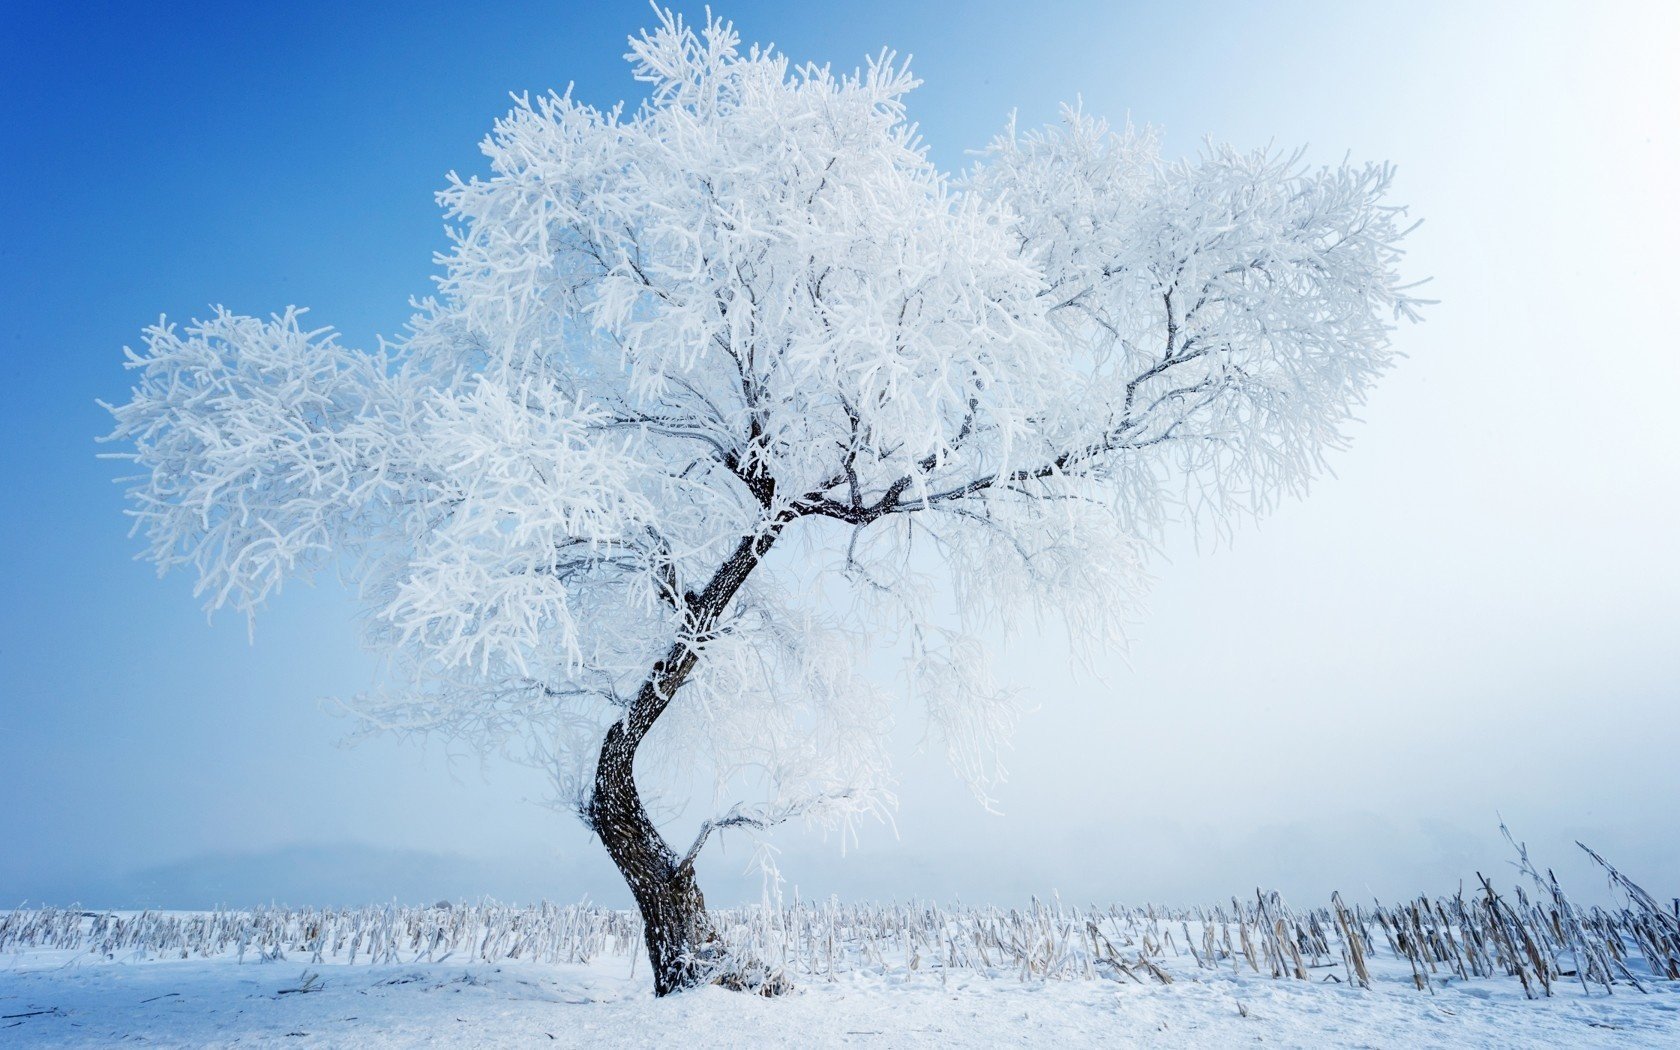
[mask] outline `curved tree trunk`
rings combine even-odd
[[[703,898],[690,865],[683,865],[649,819],[635,786],[633,765],[635,746],[621,722],[612,725],[603,743],[589,814],[590,821],[632,892],[644,922],[644,934],[657,997],[691,987],[710,978],[703,965],[703,951],[716,938],[706,914]]]
[[[716,937],[693,872],[692,857],[679,859],[649,818],[635,784],[634,761],[637,748],[698,662],[694,648],[680,640],[651,671],[622,720],[611,725],[602,743],[587,818],[631,889],[644,922],[644,933],[658,997],[715,979],[736,988],[752,987],[769,995],[784,989],[779,981],[751,985],[738,974],[713,972]],[[700,594],[685,593],[681,604],[696,637],[711,630],[735,594],[793,516],[784,513],[766,529],[743,537]]]

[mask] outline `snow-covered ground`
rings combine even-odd
[[[519,962],[379,965],[217,958],[108,960],[80,950],[26,949],[0,957],[0,1046],[103,1046],[131,1043],[170,1046],[270,1045],[352,1047],[415,1046],[996,1046],[1376,1046],[1680,1046],[1680,985],[1647,980],[1645,995],[1628,985],[1587,996],[1572,982],[1549,999],[1528,1000],[1510,978],[1447,980],[1432,993],[1416,991],[1396,973],[1365,991],[1318,976],[1311,982],[1175,967],[1171,984],[1081,980],[1034,980],[889,967],[846,973],[836,980],[805,979],[792,995],[771,1000],[710,988],[655,1001],[644,962],[633,977],[625,957],[604,955],[587,964]]]

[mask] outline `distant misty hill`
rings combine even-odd
[[[1077,903],[1147,903],[1186,906],[1249,898],[1257,887],[1280,890],[1288,901],[1320,899],[1337,889],[1348,899],[1396,901],[1422,892],[1449,893],[1478,873],[1507,873],[1514,855],[1491,822],[1471,830],[1443,821],[1394,822],[1370,815],[1318,816],[1318,828],[1299,822],[1270,823],[1235,833],[1180,823],[1169,816],[1116,821],[1096,812],[1075,831],[1018,832],[1012,855],[997,857],[981,836],[906,846],[887,834],[866,835],[843,854],[834,842],[809,835],[787,835],[776,859],[786,880],[781,892],[806,899],[964,901],[1012,906],[1053,893]],[[327,907],[384,903],[428,904],[440,899],[516,903],[589,901],[608,907],[630,907],[629,895],[607,859],[595,851],[488,856],[324,842],[253,852],[216,852],[122,872],[54,865],[47,857],[0,853],[0,910],[26,903],[104,909],[250,907],[262,904]],[[709,903],[720,907],[757,901],[766,887],[743,835],[700,861]],[[1581,831],[1569,830],[1530,844],[1541,870],[1553,869],[1578,903],[1609,904],[1612,896],[1600,870],[1573,846]],[[1600,827],[1593,845],[1648,891],[1667,893],[1661,843],[1642,842],[1637,825],[1612,833]],[[1191,877],[1183,873],[1192,858],[1202,869]]]
[[[133,909],[145,908],[204,909],[222,905],[241,908],[270,903],[332,907],[395,901],[408,904],[427,903],[440,899],[473,900],[489,897],[505,901],[574,900],[587,895],[602,904],[621,904],[614,880],[585,869],[593,866],[557,864],[545,871],[532,861],[481,860],[457,855],[350,844],[298,845],[256,853],[214,853],[125,873],[84,873],[27,879],[23,885],[1,887],[0,907],[14,906],[22,901],[62,905],[77,903],[90,908]],[[608,891],[605,895],[589,893],[592,887]]]

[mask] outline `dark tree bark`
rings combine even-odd
[[[738,974],[712,973],[715,934],[693,871],[692,857],[680,859],[653,824],[641,800],[635,781],[634,761],[638,747],[695,666],[698,657],[686,640],[679,640],[653,669],[638,691],[624,718],[612,725],[603,740],[587,817],[633,894],[644,923],[644,936],[658,997],[712,980],[741,988]],[[681,600],[689,637],[702,637],[714,628],[727,605],[794,515],[777,518],[765,531],[744,537],[700,594],[689,592]],[[762,988],[767,994],[780,989]]]
[[[847,480],[849,467],[780,511],[775,511],[775,481],[754,462],[731,454],[725,462],[769,514],[762,528],[742,537],[699,594],[689,590],[676,598],[676,578],[669,580],[673,604],[684,617],[683,635],[651,670],[621,720],[613,724],[603,740],[586,815],[633,894],[644,923],[644,935],[658,997],[709,981],[775,995],[788,987],[778,978],[758,982],[742,973],[719,970],[718,962],[739,967],[744,960],[723,960],[693,869],[694,855],[714,825],[708,825],[688,856],[679,858],[651,821],[636,787],[634,764],[638,747],[692,671],[698,659],[691,642],[711,634],[737,592],[790,523],[805,515],[823,516],[862,526],[890,513],[914,511],[943,500],[987,488],[999,481],[1042,477],[1072,461],[1071,454],[1058,459],[1054,467],[983,479],[956,491],[902,503],[912,481],[908,475],[893,484],[874,505],[863,505],[854,486],[851,505],[838,504],[822,494]],[[755,420],[749,437],[756,441],[760,432]],[[935,463],[931,458],[920,463],[924,472]]]
[[[622,722],[613,725],[603,743],[589,815],[593,827],[630,888],[644,922],[644,937],[658,997],[690,987],[708,978],[703,966],[707,945],[715,939],[691,865],[683,865],[651,821],[641,801],[635,784],[633,768],[635,745]]]

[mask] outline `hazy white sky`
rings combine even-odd
[[[906,723],[899,831],[870,828],[850,851],[793,828],[776,835],[784,875],[808,894],[1001,898],[1057,889],[1076,899],[1198,901],[1275,886],[1291,897],[1440,890],[1505,863],[1496,812],[1586,896],[1598,886],[1569,843],[1581,837],[1665,897],[1680,871],[1680,550],[1680,357],[1672,343],[1680,241],[1680,6],[1652,5],[1049,4],[979,4],[953,23],[937,7],[720,5],[748,40],[773,40],[793,55],[850,64],[886,44],[911,53],[926,84],[910,101],[937,158],[957,165],[1019,105],[1023,124],[1052,119],[1056,102],[1082,93],[1087,110],[1164,126],[1170,152],[1194,152],[1203,133],[1240,144],[1310,144],[1314,158],[1392,159],[1401,166],[1395,193],[1420,218],[1409,269],[1434,278],[1428,321],[1397,336],[1409,359],[1378,389],[1331,479],[1219,550],[1172,542],[1131,648],[1076,676],[1057,636],[1010,639],[999,668],[1041,704],[1018,737],[999,817],[982,812]],[[0,262],[16,298],[0,326],[5,372],[6,578],[0,650],[0,898],[114,895],[121,873],[203,857],[350,843],[309,892],[368,896],[355,865],[391,849],[473,858],[472,875],[435,860],[439,892],[620,900],[618,877],[573,818],[535,806],[545,787],[531,772],[387,740],[339,750],[343,728],[312,702],[364,686],[373,664],[354,649],[351,610],[334,588],[289,591],[247,645],[242,622],[205,627],[184,578],[159,583],[129,558],[110,466],[91,460],[97,398],[123,396],[118,349],[160,311],[187,315],[213,300],[255,314],[299,301],[358,341],[395,328],[424,281],[440,223],[427,195],[450,166],[473,171],[475,139],[501,110],[499,91],[577,84],[595,102],[635,92],[617,57],[645,10],[630,4],[478,14],[472,27],[421,14],[398,26],[358,13],[145,28],[161,50],[123,87],[124,28],[42,14],[11,41],[6,170],[50,185]],[[705,862],[714,901],[757,892],[743,841]],[[267,862],[227,866],[224,899],[292,892],[261,880]]]

